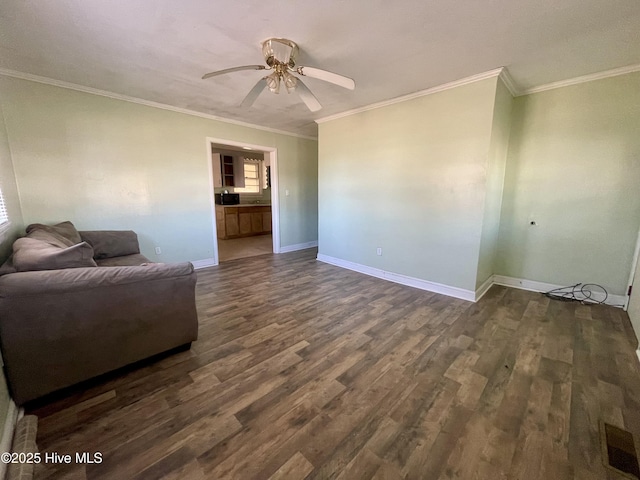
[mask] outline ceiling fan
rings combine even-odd
[[[303,76],[319,79],[351,90],[355,90],[355,83],[353,79],[324,70],[312,67],[300,66],[296,67],[296,59],[298,52],[298,45],[291,40],[279,38],[271,38],[262,42],[262,50],[267,66],[261,65],[249,65],[234,67],[205,74],[201,79],[206,79],[216,76],[243,70],[272,70],[272,73],[260,79],[247,95],[241,104],[242,107],[250,107],[267,86],[272,93],[279,94],[281,82],[289,93],[296,91],[308,108],[313,112],[320,110],[322,106],[314,95],[299,77],[294,76],[293,73]]]

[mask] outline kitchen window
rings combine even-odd
[[[234,188],[234,192],[237,193],[262,194],[260,178],[260,161],[255,160],[245,159],[244,164],[244,174],[245,186],[241,188],[239,187]]]

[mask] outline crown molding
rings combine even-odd
[[[85,86],[41,76],[3,68],[0,68],[0,75],[44,84],[109,98],[174,112],[207,119],[278,134],[317,141],[317,137],[304,135],[245,122],[226,118],[161,103],[151,101]]]
[[[387,106],[443,91],[479,81],[497,76],[501,79],[503,83],[513,97],[522,96],[530,94],[563,87],[617,76],[640,71],[640,64],[636,64],[609,70],[542,85],[523,90],[519,89],[506,67],[502,67],[455,81],[391,99],[324,117],[314,120],[319,124],[370,110]]]
[[[522,96],[554,89],[617,76],[640,71],[640,64],[636,64],[550,83],[526,89],[520,90],[506,67],[502,67],[468,77],[398,97],[316,119],[315,123],[319,124],[363,112],[399,103],[440,92],[497,76],[501,79],[512,96]],[[188,115],[268,132],[277,134],[318,141],[317,136],[310,136],[218,116],[129,96],[41,76],[8,69],[0,68],[0,76],[11,77],[105,97]]]
[[[514,81],[509,73],[507,68],[503,67],[501,73],[500,71],[499,77],[512,96],[515,97],[519,95],[519,91]]]
[[[356,114],[375,109],[380,108],[399,103],[440,92],[494,77],[500,76],[505,69],[503,66],[499,68],[454,81],[402,96],[350,110],[314,120],[319,124]]]
[[[531,94],[564,87],[588,82],[617,76],[640,71],[640,64],[636,64],[586,75],[560,81],[554,82],[523,90],[517,95],[520,96]]]

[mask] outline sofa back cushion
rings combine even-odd
[[[88,243],[94,249],[94,259],[103,259],[136,254],[140,254],[139,244],[137,234],[133,231],[127,231],[123,230],[119,231],[101,230],[97,231],[84,231],[80,232],[82,240]]]
[[[35,238],[25,237],[15,241],[13,245],[13,266],[19,272],[45,270],[53,270],[69,268],[96,267],[97,265],[93,259],[93,249],[86,242],[82,242],[75,245],[62,247],[54,245],[49,242]]]
[[[26,229],[27,237],[40,239],[59,246],[71,246],[82,242],[81,236],[71,221],[66,221],[52,226],[40,224],[30,224]],[[56,243],[52,243],[54,239]]]

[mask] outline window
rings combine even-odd
[[[241,188],[237,187],[233,189],[235,193],[246,193],[261,194],[262,190],[260,180],[260,162],[255,160],[245,159],[244,164],[244,171],[245,187]]]
[[[0,186],[0,233],[4,232],[8,228],[10,223],[4,197]]]

